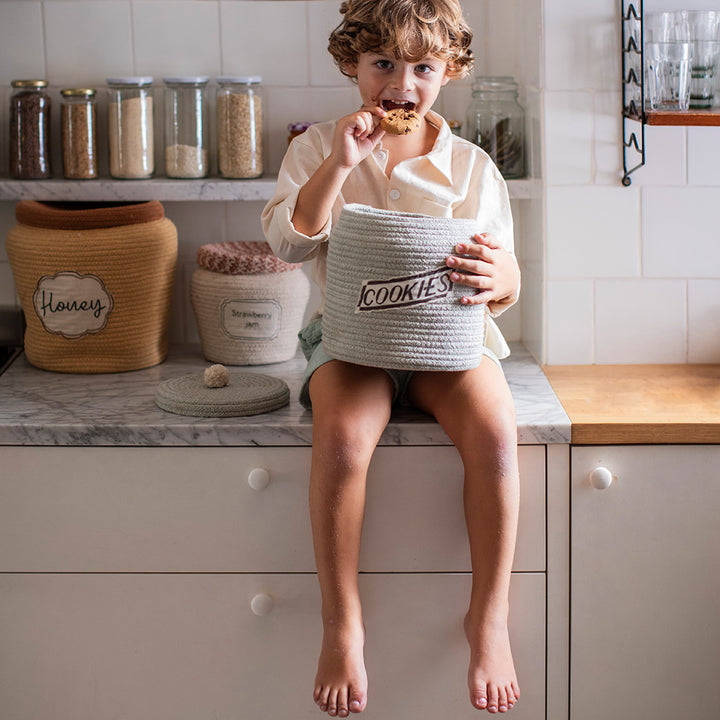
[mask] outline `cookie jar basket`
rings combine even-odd
[[[267,242],[224,242],[203,245],[199,250],[197,258],[198,266],[191,279],[191,300],[196,319],[204,356],[208,361],[230,365],[257,365],[286,361],[294,356],[298,346],[297,334],[301,328],[310,292],[310,283],[300,264],[284,262],[275,256]]]
[[[410,370],[462,370],[477,366],[481,362],[485,335],[485,305],[463,305],[460,297],[475,294],[474,289],[452,283],[445,262],[457,243],[470,243],[478,228],[475,219],[445,218],[375,209],[361,204],[349,204],[344,207],[330,235],[327,260],[327,284],[323,322],[323,344],[328,354],[338,359],[363,365]]]
[[[29,363],[44,370],[73,373],[99,373],[128,371],[154,366],[167,357],[169,311],[177,257],[177,232],[174,224],[166,217],[161,202],[65,203],[22,201],[15,206],[17,223],[7,234],[6,248],[26,321],[25,352]]]

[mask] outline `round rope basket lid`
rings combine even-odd
[[[409,370],[463,370],[476,367],[482,359],[485,336],[485,304],[465,305],[461,297],[475,294],[475,289],[453,283],[449,277],[451,270],[445,262],[458,243],[470,243],[479,230],[475,219],[438,217],[376,209],[364,205],[350,204],[344,207],[328,238],[327,283],[323,321],[323,344],[328,354],[337,359],[362,365]]]
[[[258,373],[226,372],[225,380],[227,384],[217,387],[207,386],[207,370],[206,375],[194,373],[169,379],[159,384],[155,399],[157,406],[166,411],[176,414],[199,417],[230,417],[254,415],[267,413],[285,406],[289,403],[290,393],[288,385],[282,379]]]
[[[289,263],[282,260],[275,255],[267,242],[221,242],[217,243],[206,244],[200,247],[197,254],[198,265],[205,270],[231,275],[281,273],[301,268],[301,263]]]

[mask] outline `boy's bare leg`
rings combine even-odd
[[[502,372],[492,360],[484,358],[479,367],[471,371],[447,373],[422,373],[415,376],[410,387],[411,399],[422,409],[436,417],[458,449],[465,467],[464,506],[471,552],[472,588],[469,609],[465,617],[464,625],[471,652],[468,680],[471,702],[476,707],[494,713],[510,710],[520,694],[508,636],[508,595],[515,544],[519,501],[519,477],[517,455],[517,431],[512,397]]]
[[[381,370],[334,361],[321,366],[313,375],[310,382],[310,394],[313,405],[313,444],[309,499],[315,556],[322,601],[323,638],[313,696],[320,709],[332,716],[346,717],[349,712],[362,712],[367,703],[367,678],[363,657],[364,632],[358,588],[359,553],[364,512],[367,469],[375,447],[389,419],[393,389],[391,379]]]

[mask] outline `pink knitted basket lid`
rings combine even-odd
[[[198,250],[197,261],[199,266],[210,271],[231,275],[277,273],[290,271],[301,267],[301,263],[289,263],[282,260],[274,254],[268,243],[264,242],[223,242],[202,245]]]

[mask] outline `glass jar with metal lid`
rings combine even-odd
[[[203,76],[164,78],[165,87],[165,169],[167,177],[178,178],[197,178],[206,177],[209,173],[209,138],[207,84],[210,78]]]
[[[118,77],[107,79],[108,87],[108,131],[110,174],[113,178],[124,179],[141,179],[151,177],[154,171],[154,110],[152,88],[153,77]]]
[[[51,174],[50,163],[50,128],[51,102],[47,90],[48,84],[47,80],[12,80],[11,85],[9,135],[10,133],[9,154],[9,177],[20,179],[38,179],[49,178]]]
[[[98,177],[97,154],[97,136],[96,132],[97,114],[96,90],[89,88],[70,88],[61,90],[61,129],[63,172],[65,179],[92,179]]]
[[[466,138],[478,145],[489,154],[505,179],[524,177],[524,111],[518,101],[518,86],[512,77],[499,77],[479,76],[472,85],[472,101],[468,108]]]
[[[263,118],[261,86],[262,78],[258,76],[226,76],[217,78],[218,85],[216,113],[217,117],[218,167],[221,176],[227,178],[253,178],[261,176],[263,172]]]

